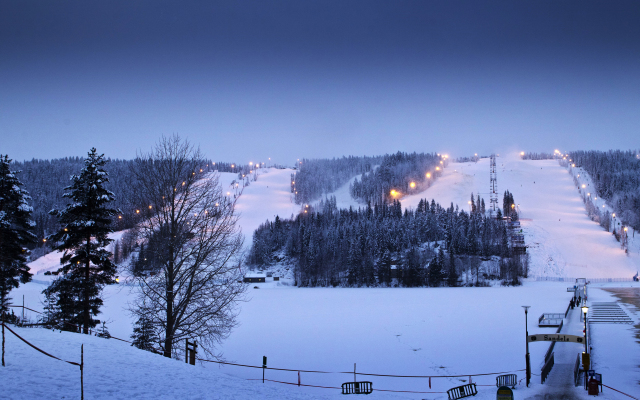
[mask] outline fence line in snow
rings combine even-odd
[[[85,399],[84,398],[83,377],[84,366],[83,345],[82,343],[81,348],[81,359],[80,363],[64,360],[50,354],[39,348],[20,336],[10,328],[3,321],[1,322],[2,328],[2,365],[4,368],[4,350],[5,340],[4,333],[5,329],[6,329],[18,338],[29,346],[41,353],[51,358],[73,365],[80,367],[81,396],[81,400]]]
[[[633,282],[633,278],[586,278],[588,283],[607,283],[614,282],[612,283],[619,282]],[[580,279],[573,277],[536,277],[536,281],[545,281],[566,282],[575,283],[576,279]]]

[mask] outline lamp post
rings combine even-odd
[[[531,376],[530,360],[528,334],[528,310],[531,306],[521,306],[524,308],[525,312],[525,318],[526,340],[526,386],[529,387]]]
[[[587,353],[588,346],[587,341],[587,317],[588,307],[585,302],[585,304],[582,308],[582,311],[584,315],[584,327],[585,341],[584,339],[585,345],[585,353]]]

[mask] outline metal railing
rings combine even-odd
[[[552,369],[554,365],[554,353],[551,353],[551,355],[548,361],[546,361],[544,367],[542,368],[541,375],[541,383],[544,384],[544,383]]]
[[[578,354],[576,358],[576,361],[574,367],[574,382],[576,387],[577,387],[579,383],[580,369],[580,354]]]

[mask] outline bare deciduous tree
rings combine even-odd
[[[202,172],[203,157],[199,150],[178,136],[162,137],[149,154],[139,154],[135,164],[135,200],[147,217],[140,224],[140,234],[151,257],[147,272],[138,275],[140,294],[137,305],[132,308],[134,313],[144,313],[158,330],[159,344],[165,357],[178,356],[183,346],[176,345],[186,338],[197,339],[200,349],[211,355],[217,344],[228,335],[236,323],[237,304],[245,290],[245,285],[241,283],[240,256],[243,239],[237,222],[239,217],[235,212],[235,203],[221,188],[217,174],[206,174]]]

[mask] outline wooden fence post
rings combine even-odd
[[[4,311],[0,311],[2,314],[2,365],[4,368],[5,364],[5,330],[4,323],[5,319],[4,315]]]
[[[81,363],[80,367],[81,377],[81,400],[84,400],[83,378],[84,363],[83,358],[83,343],[81,346]]]

